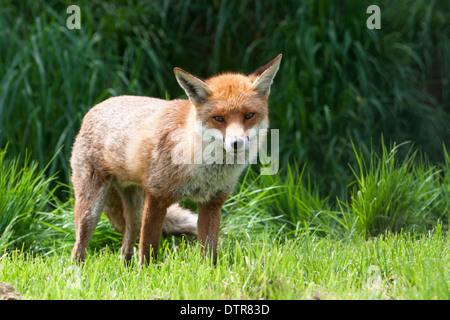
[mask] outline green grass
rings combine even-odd
[[[380,157],[373,153],[370,158],[370,163],[366,163],[359,152],[355,151],[358,167],[354,169],[355,181],[351,184],[350,197],[345,203],[341,202],[340,207],[343,219],[347,225],[351,224],[357,234],[369,237],[388,231],[397,232],[403,229],[419,232],[425,232],[430,229],[435,221],[442,220],[448,221],[448,208],[443,200],[445,196],[441,190],[445,183],[442,178],[441,173],[446,177],[450,174],[447,170],[443,172],[438,168],[419,158],[418,153],[409,153],[402,161],[398,160],[397,153],[403,146],[395,146],[389,149],[382,145],[382,153]]]
[[[283,175],[260,175],[251,166],[243,175],[235,191],[227,200],[222,211],[223,216],[221,227],[222,233],[249,239],[253,234],[269,231],[279,237],[294,237],[304,233],[341,240],[361,237],[367,239],[389,232],[397,233],[403,231],[420,234],[432,229],[440,222],[447,229],[449,221],[450,158],[447,153],[445,164],[435,166],[415,152],[410,145],[387,147],[383,145],[381,156],[372,151],[368,159],[355,148],[353,153],[359,166],[352,168],[355,180],[347,186],[347,198],[334,201],[322,196],[319,189],[299,167],[289,165]],[[45,178],[45,172],[38,170],[35,162],[29,170],[27,160],[23,169],[18,168],[18,159],[5,160],[6,152],[2,152],[0,168],[4,193],[0,197],[0,211],[4,213],[0,220],[0,242],[4,248],[12,249],[24,246],[29,251],[50,253],[57,248],[72,246],[74,241],[73,196],[70,186],[60,184],[58,188],[69,194],[66,202],[53,195],[55,191],[50,185],[54,178]],[[122,236],[114,231],[104,215],[89,246],[93,249],[103,248],[107,245],[120,246]],[[402,149],[411,150],[399,161],[397,153]],[[195,211],[196,205],[190,202],[183,203]]]
[[[0,250],[20,248],[28,250],[40,251],[44,243],[48,241],[47,235],[44,231],[46,227],[40,217],[41,212],[47,209],[52,200],[55,189],[50,186],[54,178],[47,178],[43,170],[39,170],[37,162],[31,162],[28,154],[19,166],[20,159],[16,158],[11,161],[5,160],[6,150],[0,150],[0,246]]]
[[[127,267],[118,258],[118,252],[107,249],[89,254],[85,265],[80,267],[70,261],[69,253],[65,251],[44,257],[33,257],[17,251],[6,253],[0,258],[0,281],[11,283],[24,299],[310,299],[314,298],[331,299],[450,299],[450,244],[449,236],[438,229],[424,236],[414,236],[410,234],[388,234],[375,239],[346,242],[304,235],[289,239],[239,240],[228,237],[221,237],[218,264],[213,268],[209,260],[202,259],[196,244],[182,241],[173,246],[169,238],[163,242],[158,261],[148,267],[142,268],[135,265]]]
[[[90,243],[86,264],[81,268],[70,261],[70,250],[74,244],[73,199],[61,203],[47,184],[51,181],[35,164],[19,169],[16,160],[2,160],[0,168],[4,192],[0,198],[0,212],[16,214],[2,214],[0,273],[0,281],[13,284],[25,299],[310,299],[319,297],[323,299],[450,299],[448,201],[450,158],[440,167],[416,159],[417,154],[412,153],[400,162],[395,157],[400,145],[389,149],[384,147],[381,155],[372,154],[368,162],[354,148],[359,168],[353,168],[356,180],[348,187],[349,199],[332,204],[328,198],[322,198],[314,185],[295,167],[284,176],[259,176],[250,169],[245,173],[236,191],[227,201],[223,209],[223,222],[221,227],[218,263],[216,267],[201,257],[195,237],[182,239],[171,237],[163,238],[158,260],[146,268],[139,267],[136,253],[132,267],[127,267],[118,259],[121,238],[103,215]]]

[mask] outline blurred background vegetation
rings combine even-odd
[[[370,162],[372,152],[389,157],[383,146],[410,141],[421,156],[434,165],[445,164],[445,148],[450,142],[450,2],[422,0],[388,1],[337,1],[313,0],[291,1],[262,0],[220,1],[216,0],[156,1],[131,0],[117,1],[26,1],[2,0],[0,8],[0,150],[8,144],[6,157],[16,158],[28,151],[30,160],[35,160],[41,171],[48,165],[46,176],[58,175],[53,180],[69,184],[69,160],[72,145],[84,114],[95,104],[111,96],[126,94],[176,98],[185,97],[173,74],[173,67],[178,66],[204,78],[221,71],[235,71],[250,73],[282,52],[283,61],[272,88],[270,103],[271,127],[280,129],[281,176],[287,177],[284,183],[295,185],[300,177],[316,190],[307,196],[323,210],[324,197],[338,203],[348,198],[348,185],[356,178],[351,169],[361,166],[363,157]],[[370,30],[366,27],[367,7],[373,3],[381,7],[381,30]],[[66,8],[74,3],[81,8],[81,30],[68,30]],[[285,202],[274,206],[288,205],[293,198],[285,194]],[[407,154],[398,148],[399,160]],[[291,209],[302,205],[293,203]]]
[[[59,171],[63,181],[68,182],[70,149],[83,116],[91,106],[113,95],[129,94],[177,98],[183,95],[173,76],[172,67],[179,66],[204,78],[226,69],[249,73],[281,52],[285,55],[271,95],[271,127],[279,128],[282,163],[294,161],[307,165],[306,169],[320,186],[321,192],[343,196],[351,174],[348,164],[355,161],[351,141],[368,153],[372,146],[379,149],[381,132],[388,141],[412,141],[434,161],[443,161],[442,144],[450,142],[449,102],[450,50],[450,3],[446,1],[411,0],[407,1],[271,1],[76,1],[81,10],[81,30],[68,30],[66,21],[70,15],[65,11],[72,1],[2,1],[1,7],[0,37],[0,147],[9,142],[9,154],[21,154],[27,149],[43,168],[58,150],[63,148],[51,165],[50,174]],[[381,7],[382,30],[368,30],[366,9],[371,3]]]

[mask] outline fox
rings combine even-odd
[[[118,96],[109,98],[93,106],[85,115],[73,145],[70,161],[72,183],[74,194],[75,243],[72,252],[72,259],[78,262],[85,261],[87,247],[103,211],[114,228],[123,235],[120,257],[129,263],[132,259],[136,242],[139,237],[139,265],[145,265],[157,258],[161,234],[197,234],[202,253],[206,253],[216,265],[217,259],[217,248],[222,206],[235,187],[241,174],[255,156],[249,154],[251,136],[259,129],[267,129],[269,125],[268,97],[273,80],[279,68],[282,55],[281,54],[249,75],[231,72],[220,73],[205,80],[178,67],[174,68],[175,78],[189,99],[166,100],[141,96]],[[247,155],[243,161],[211,161],[211,157],[197,161],[209,145],[201,145],[202,133],[214,138],[215,152],[223,155],[214,155],[214,159],[235,160],[240,155]],[[198,204],[198,214],[181,206],[180,201],[190,199]],[[264,134],[258,144],[266,138]]]

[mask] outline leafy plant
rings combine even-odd
[[[31,162],[28,155],[25,156],[22,167],[19,167],[19,159],[5,160],[6,150],[1,150],[0,156],[0,252],[6,249],[41,250],[43,242],[48,243],[52,241],[48,234],[44,225],[39,223],[42,218],[41,213],[51,208],[52,196],[56,189],[50,189],[50,183],[53,179],[52,177],[48,178],[40,171],[36,162]]]

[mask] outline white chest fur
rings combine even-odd
[[[180,199],[184,198],[188,198],[194,201],[201,202],[206,202],[221,194],[222,195],[231,193],[241,173],[245,168],[246,164],[195,164],[190,167],[189,173],[192,179],[188,183],[179,187],[175,193],[175,197]]]

